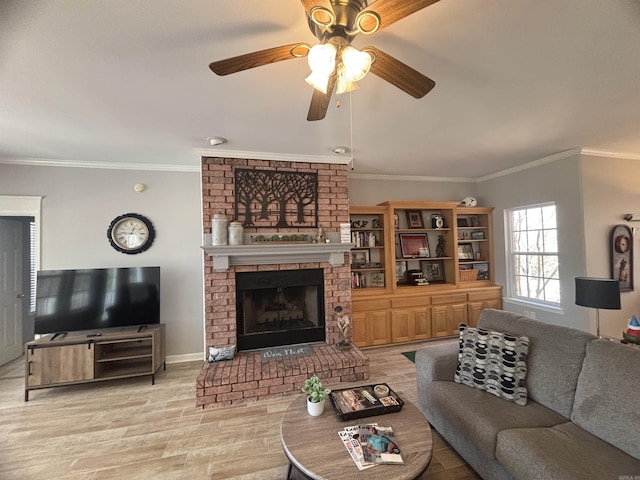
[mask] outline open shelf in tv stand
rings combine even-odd
[[[25,401],[29,400],[29,390],[142,376],[150,376],[152,384],[155,384],[155,375],[161,366],[166,370],[165,337],[165,324],[155,324],[140,328],[136,326],[110,328],[98,331],[80,331],[58,336],[51,334],[27,343],[25,347],[26,370],[25,375]]]

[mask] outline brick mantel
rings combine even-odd
[[[293,359],[282,359],[262,362],[258,351],[240,351],[232,362],[206,363],[198,379],[196,389],[197,405],[206,407],[299,392],[304,381],[311,373],[316,373],[328,384],[358,381],[368,379],[368,359],[356,347],[344,353],[335,348],[340,336],[334,310],[339,304],[347,315],[351,315],[351,287],[348,251],[352,245],[338,243],[340,224],[349,222],[348,169],[347,165],[264,160],[216,158],[204,157],[202,161],[203,232],[206,237],[211,234],[211,222],[214,214],[221,212],[230,220],[234,215],[234,172],[236,168],[271,170],[287,172],[317,172],[318,184],[318,211],[316,227],[277,229],[279,234],[301,233],[315,236],[321,227],[331,243],[218,246],[204,245],[203,249],[204,261],[205,317],[205,351],[212,346],[236,345],[237,341],[236,310],[236,273],[241,272],[310,269],[322,269],[324,282],[325,342],[312,343],[312,356]],[[245,227],[245,234],[260,233],[255,227]]]

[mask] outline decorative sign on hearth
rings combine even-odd
[[[236,169],[234,173],[235,179],[235,202],[234,211],[235,219],[243,223],[244,227],[265,228],[317,227],[318,219],[318,173],[284,172],[280,171],[249,169]]]
[[[292,346],[274,347],[261,350],[262,360],[265,361],[294,356],[308,356],[312,353],[310,345],[290,345]]]

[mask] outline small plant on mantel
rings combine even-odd
[[[303,387],[302,386],[302,391],[307,394],[310,402],[315,403],[321,402],[331,391],[330,389],[324,388],[320,380],[317,375],[313,375],[306,380]]]

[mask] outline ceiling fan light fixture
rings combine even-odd
[[[335,68],[336,50],[335,46],[329,43],[324,44],[318,44],[313,46],[310,50],[308,56],[308,64],[313,73],[323,74],[323,75],[328,76],[333,72]]]
[[[352,91],[357,90],[359,87],[356,81],[350,79],[343,64],[342,63],[338,69],[336,88],[336,94],[340,94],[345,93]]]
[[[327,93],[330,75],[325,75],[321,73],[312,72],[309,76],[305,78],[306,83],[315,89],[325,94]]]
[[[370,55],[364,52],[362,52],[351,46],[347,46],[342,50],[341,57],[346,77],[353,82],[361,80],[370,70],[372,59]]]

